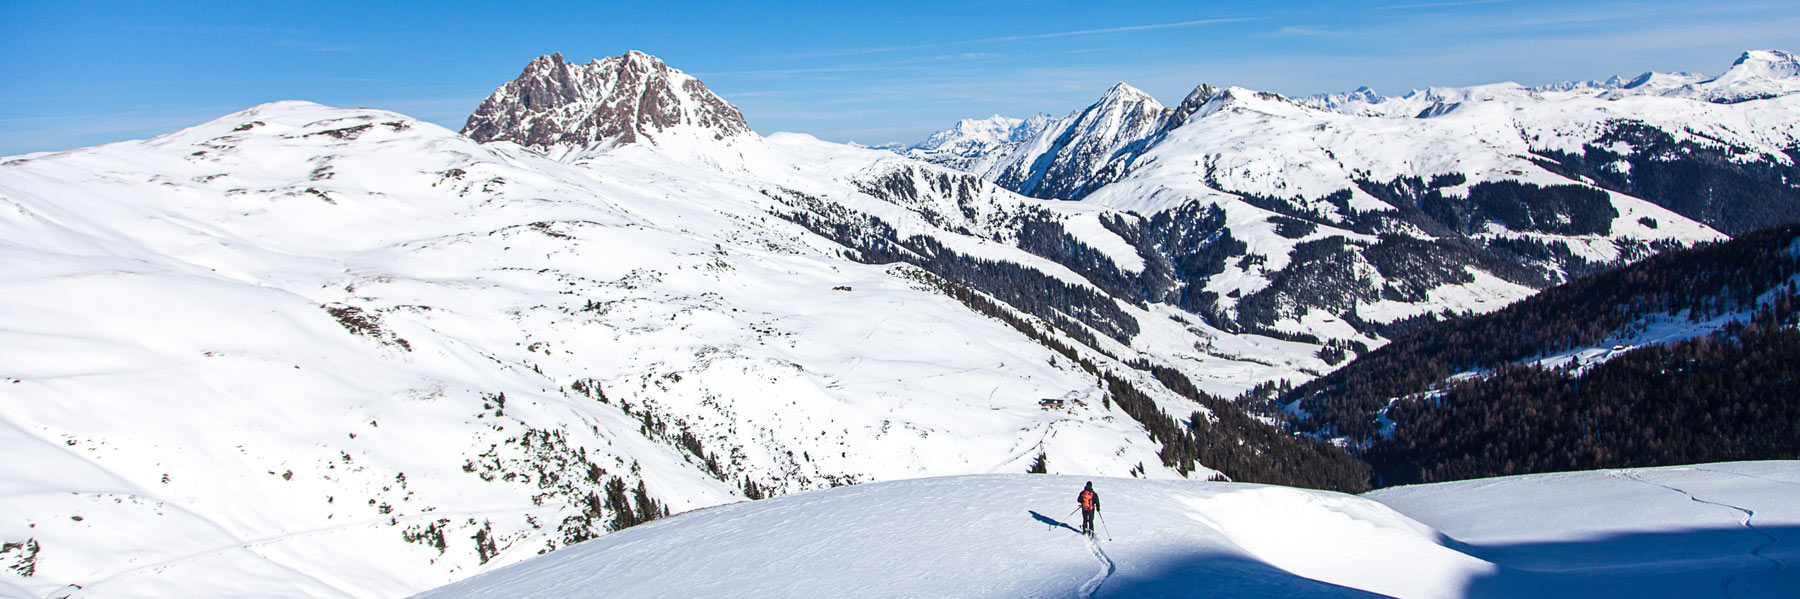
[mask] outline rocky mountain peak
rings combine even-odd
[[[1197,112],[1208,102],[1219,96],[1219,90],[1210,84],[1201,84],[1189,93],[1181,103],[1174,108],[1168,118],[1169,123],[1164,129],[1171,129],[1185,123],[1187,119]]]
[[[1155,98],[1143,91],[1120,81],[1108,89],[1094,105],[1094,107],[1118,107],[1145,112],[1158,111],[1164,108]]]
[[[531,60],[519,77],[498,87],[471,116],[461,133],[480,142],[509,141],[555,155],[564,155],[581,150],[644,142],[679,133],[685,136],[719,140],[751,132],[739,110],[709,90],[701,81],[667,65],[654,56],[633,50],[624,55],[595,60],[583,65],[571,64],[558,52]]]

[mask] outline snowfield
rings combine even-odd
[[[1083,478],[1068,476],[1000,475],[935,478],[870,484],[700,510],[625,531],[425,593],[421,598],[514,597],[1208,597],[1585,597],[1610,596],[1775,597],[1800,586],[1800,462],[1780,461],[1535,475],[1386,489],[1361,496],[1251,484],[1099,479],[1104,527],[1093,541],[1078,535],[1079,515],[1069,514]]]
[[[566,165],[502,143],[485,145],[394,113],[287,102],[265,105],[151,140],[11,158],[0,166],[0,446],[9,448],[0,479],[0,542],[20,545],[0,559],[0,580],[35,597],[78,583],[84,597],[403,596],[606,532],[620,510],[606,489],[612,480],[672,511],[848,483],[953,474],[1025,471],[1042,451],[1054,470],[1175,478],[1140,425],[1103,402],[1094,378],[1064,357],[928,287],[916,270],[843,260],[839,248],[773,216],[756,179],[670,158],[681,150],[631,146]],[[832,174],[857,172],[892,154],[830,146],[805,174],[777,155],[783,186],[843,197],[857,193]],[[1070,399],[1064,410],[1041,410],[1040,398]],[[740,168],[758,168],[727,145]],[[751,152],[781,152],[752,139]]]

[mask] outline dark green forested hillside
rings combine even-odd
[[[1363,356],[1335,372],[1281,395],[1279,404],[1297,403],[1307,417],[1289,421],[1300,433],[1349,439],[1372,466],[1375,486],[1533,472],[1726,460],[1800,457],[1800,398],[1794,377],[1800,370],[1800,306],[1795,283],[1800,264],[1800,224],[1750,232],[1730,241],[1654,256],[1634,265],[1559,285],[1494,313],[1430,325]],[[1569,349],[1602,345],[1641,329],[1650,320],[1684,319],[1699,322],[1753,310],[1755,315],[1702,337],[1678,343],[1641,348],[1584,371],[1545,369],[1514,364]],[[1398,425],[1391,437],[1382,437],[1378,417],[1382,410]],[[1451,374],[1483,371],[1487,375],[1447,384]]]

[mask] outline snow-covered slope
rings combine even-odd
[[[153,140],[7,158],[0,166],[0,243],[8,267],[0,282],[0,443],[24,457],[0,470],[0,541],[35,544],[33,577],[10,581],[40,595],[73,582],[88,596],[368,596],[399,596],[602,533],[622,522],[756,496],[870,481],[959,473],[1022,472],[1044,454],[1051,470],[1179,478],[1158,456],[1159,446],[1073,361],[942,294],[922,270],[844,260],[843,249],[773,215],[786,207],[762,192],[778,185],[912,215],[833,177],[868,169],[892,155],[796,138],[755,144],[764,153],[729,171],[683,162],[640,143],[563,164],[505,143],[484,144],[394,113],[287,102],[265,105]],[[1053,265],[1007,246],[971,239],[972,249]],[[1165,390],[1168,411],[1184,415],[1199,407]],[[764,161],[781,178],[746,179]],[[1068,399],[1060,410],[1040,409],[1040,398]]]
[[[1068,514],[1082,477],[1018,475],[941,478],[873,484],[709,509],[646,525],[427,593],[422,597],[710,597],[714,596],[931,597],[1407,597],[1776,596],[1800,583],[1800,494],[1800,463],[1749,462],[1698,466],[1529,476],[1389,489],[1363,497],[1258,485],[1115,479],[1096,480],[1103,504],[1101,533],[1091,541],[1074,531],[1080,517]]]
[[[626,145],[614,138],[534,150],[506,141],[484,143],[390,112],[281,101],[158,138],[0,160],[0,245],[8,265],[0,314],[0,441],[31,456],[0,471],[0,541],[31,547],[30,576],[11,582],[38,595],[75,583],[90,597],[237,595],[252,587],[261,596],[393,596],[413,592],[674,511],[843,484],[953,474],[1022,471],[1045,459],[1049,470],[1164,479],[1213,477],[1218,472],[1144,428],[1212,411],[1130,365],[1186,360],[1209,387],[1233,393],[1261,381],[1323,370],[1307,344],[1226,334],[1163,307],[1110,298],[1072,264],[1025,251],[1027,227],[1054,227],[1112,264],[1143,271],[1133,244],[1107,228],[1107,209],[1028,199],[956,171],[799,135],[651,136]],[[925,266],[994,268],[1093,303],[1015,307],[904,261],[859,260],[858,246],[808,228],[802,215],[882,224],[899,240],[940,249]],[[1130,329],[1096,334],[1087,322]]]
[[[1363,484],[1349,457],[1283,438],[1215,398],[1327,372],[1330,353],[1381,341],[1340,306],[1318,311],[1288,298],[1347,298],[1370,319],[1500,304],[1532,289],[1500,275],[1395,258],[1371,249],[1414,229],[1327,218],[1181,181],[1181,158],[1155,152],[1212,141],[1170,142],[1200,118],[1282,134],[1281,111],[1342,117],[1251,92],[1203,87],[1173,110],[1122,86],[1103,110],[1089,111],[1039,175],[1115,178],[1149,198],[1072,202],[1027,198],[968,173],[794,134],[759,137],[700,83],[646,55],[634,53],[577,67],[552,54],[497,91],[470,120],[467,137],[390,112],[283,101],[153,139],[0,159],[0,443],[27,456],[0,469],[1,534],[10,584],[38,596],[80,584],[80,596],[401,596],[674,512],[846,484],[963,474],[1020,472],[1045,459],[1049,471],[1177,481],[1242,471],[1340,486]],[[1710,231],[1608,199],[1607,234],[1557,232],[1555,219],[1527,211],[1524,221],[1470,217],[1491,238],[1547,238],[1594,257],[1636,243],[1706,237]],[[1349,239],[1370,257],[1324,273],[1356,296],[1283,276],[1284,264],[1336,265],[1330,244]],[[1366,190],[1337,204],[1292,200],[1341,217],[1380,207]],[[1260,330],[1235,326],[1243,305],[1261,305]],[[1477,194],[1473,184],[1433,182],[1429,194]],[[1121,210],[1141,200],[1175,207],[1149,215]]]
[[[1764,461],[1531,475],[1390,488],[1365,494],[1452,539],[1450,546],[1499,566],[1499,571],[1470,581],[1464,592],[1469,596],[1540,597],[1784,597],[1800,587],[1800,476],[1800,461]]]

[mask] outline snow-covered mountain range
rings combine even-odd
[[[1221,477],[1350,489],[1367,483],[1359,463],[1332,447],[1281,435],[1225,400],[1255,388],[1310,379],[1384,341],[1417,315],[1491,310],[1576,273],[1721,236],[1722,226],[1571,173],[1607,152],[1624,153],[1632,175],[1655,171],[1659,148],[1714,153],[1783,177],[1792,164],[1793,95],[1721,105],[1664,95],[1537,104],[1467,103],[1424,120],[1342,114],[1247,90],[1202,86],[1172,109],[1123,84],[1069,118],[970,122],[908,157],[790,134],[760,135],[700,81],[639,52],[577,65],[541,56],[479,106],[461,134],[391,112],[292,102],[265,104],[150,140],[0,158],[0,442],[18,455],[0,474],[0,592],[16,596],[404,596],[675,512],[851,484],[936,476],[1043,471],[1184,482]],[[1639,121],[1689,130],[1611,126],[1642,111]]]
[[[1173,109],[1124,84],[1112,87],[1094,104],[1051,122],[1030,138],[992,144],[984,134],[970,134],[987,155],[941,154],[922,146],[903,151],[911,157],[965,169],[1027,196],[1071,200],[1128,212],[1150,223],[1177,223],[1162,234],[1206,240],[1202,249],[1157,242],[1147,249],[1175,267],[1166,283],[1143,285],[1152,301],[1168,301],[1225,328],[1367,347],[1406,329],[1392,325],[1440,310],[1483,312],[1560,281],[1657,252],[1789,220],[1800,205],[1800,81],[1794,55],[1773,50],[1748,52],[1718,78],[1649,74],[1627,83],[1615,80],[1530,88],[1510,84],[1422,90],[1400,97],[1382,97],[1369,90],[1297,100],[1241,88],[1200,85]],[[931,147],[955,147],[961,127],[932,136]]]
[[[1052,121],[1048,114],[1038,114],[1026,119],[1011,118],[997,114],[985,119],[963,119],[951,128],[936,133],[920,143],[910,146],[896,145],[878,149],[903,150],[929,157],[928,161],[967,172],[983,172],[991,168],[992,162],[1004,156],[1002,149],[1020,143],[1037,135]]]
[[[1118,303],[1071,269],[1016,247],[1026,223],[1075,231],[1124,263],[1132,247],[1103,227],[1104,209],[1021,197],[971,176],[895,156],[788,134],[761,137],[726,122],[632,120],[585,146],[525,147],[514,141],[485,142],[389,112],[280,101],[153,139],[0,159],[0,233],[5,253],[0,434],[17,455],[0,478],[0,540],[21,547],[6,585],[32,597],[79,584],[79,596],[378,596],[405,595],[674,511],[845,484],[936,475],[1043,470],[1166,479],[1214,477],[1218,471],[1146,428],[1213,411],[1127,361],[1165,363],[1188,354],[1214,383],[1237,386],[1326,368],[1303,343],[1227,335],[1165,305]],[[933,244],[939,272],[985,267],[1025,289],[1089,299],[1088,309],[1042,303],[1031,312],[904,261],[877,264],[811,229],[835,217],[880,224]],[[508,122],[527,130],[566,106],[550,102]],[[1239,414],[1212,415],[1221,431],[1254,423]],[[520,78],[532,82],[547,66],[539,59]],[[661,114],[680,100],[633,109]],[[508,84],[489,106],[528,86]],[[659,62],[627,54],[626,66]]]
[[[1410,117],[1425,116],[1433,106],[1471,101],[1495,101],[1500,100],[1552,102],[1581,97],[1594,97],[1611,100],[1647,96],[1681,98],[1724,104],[1779,97],[1800,91],[1800,56],[1780,50],[1754,50],[1745,52],[1724,72],[1717,77],[1685,72],[1665,73],[1650,71],[1629,79],[1617,76],[1604,80],[1566,82],[1530,87],[1509,83],[1463,88],[1435,87],[1396,96],[1383,96],[1366,87],[1351,92],[1324,94],[1296,99],[1301,104],[1347,114]]]

